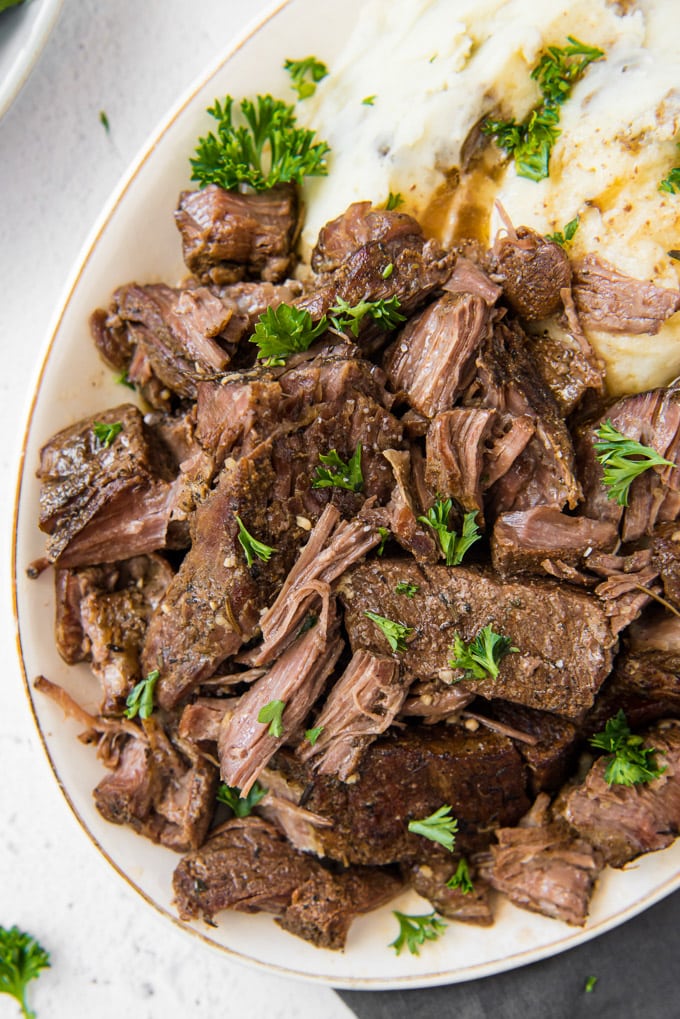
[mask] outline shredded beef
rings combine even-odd
[[[638,280],[626,275],[596,255],[587,255],[574,268],[573,295],[580,320],[586,328],[597,329],[612,333],[647,334],[655,335],[667,319],[680,309],[680,291],[667,288],[661,288],[651,283]]]

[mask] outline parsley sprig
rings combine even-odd
[[[414,630],[410,627],[367,610],[363,613],[379,628],[386,638],[392,650],[396,652],[401,653],[406,650],[408,638],[413,634]]]
[[[107,423],[99,421],[95,421],[91,429],[100,448],[109,448],[117,436],[123,429],[122,423],[118,422]]]
[[[252,536],[246,528],[238,514],[235,514],[235,518],[239,526],[238,540],[244,551],[248,567],[252,567],[255,556],[264,562],[268,562],[272,554],[278,550],[259,541]]]
[[[604,57],[604,51],[580,42],[572,36],[567,36],[568,45],[563,47],[550,46],[531,73],[531,77],[537,82],[542,94],[542,102],[532,110],[520,124],[514,120],[500,121],[487,118],[481,128],[484,133],[494,138],[499,146],[513,156],[517,174],[535,181],[548,177],[551,151],[559,135],[560,106],[568,99],[575,83],[582,77],[590,63]]]
[[[595,431],[596,438],[593,443],[596,457],[604,469],[603,476],[603,483],[608,490],[608,497],[621,506],[628,506],[630,486],[637,477],[652,467],[675,466],[671,461],[665,459],[654,450],[633,439],[628,438],[614,427],[609,419]]]
[[[358,442],[355,451],[346,463],[333,448],[328,454],[319,454],[319,459],[323,466],[317,466],[312,482],[312,487],[316,489],[332,487],[358,492],[362,490],[364,482],[361,466],[362,444]]]
[[[236,817],[241,818],[249,816],[254,808],[266,795],[267,790],[256,780],[246,796],[242,798],[240,788],[230,786],[223,782],[218,787],[216,799],[230,807]]]
[[[545,234],[546,239],[555,242],[564,248],[572,240],[579,226],[579,217],[577,216],[564,226],[562,231],[558,231],[552,234]]]
[[[310,56],[301,60],[296,61],[287,59],[284,64],[284,69],[289,72],[291,79],[291,86],[297,93],[299,100],[303,100],[315,94],[317,83],[328,75],[328,67],[314,56]]]
[[[124,713],[126,718],[131,719],[137,716],[143,719],[149,718],[154,710],[155,689],[161,673],[157,669],[152,671],[142,680],[137,683],[126,698],[126,709]]]
[[[422,836],[441,845],[450,852],[453,852],[455,844],[455,836],[458,830],[458,824],[457,819],[451,816],[452,806],[445,804],[427,818],[411,820],[408,824],[408,831]]]
[[[448,925],[439,918],[435,912],[424,915],[407,915],[395,910],[393,914],[399,922],[399,935],[388,946],[394,948],[397,955],[406,947],[412,955],[419,955],[420,946],[425,942],[437,940],[444,932]]]
[[[405,201],[401,192],[394,193],[390,191],[386,200],[384,207],[386,211],[390,211],[395,210],[401,206]]]
[[[305,731],[305,739],[311,746],[315,745],[324,729],[323,725],[311,728]]]
[[[275,308],[269,307],[259,316],[254,333],[249,340],[260,348],[257,356],[266,367],[284,365],[286,358],[295,353],[306,351],[311,345],[327,328],[327,320],[325,315],[315,326],[309,312],[284,303]]]
[[[27,986],[33,980],[39,977],[41,971],[50,966],[49,954],[37,941],[33,936],[14,926],[8,929],[0,926],[0,993],[5,993],[15,998],[19,1005],[24,1019],[35,1019],[35,1013],[28,1008],[26,998]]]
[[[655,768],[654,755],[658,752],[653,748],[644,746],[643,737],[631,733],[624,710],[620,709],[617,714],[606,722],[604,731],[596,734],[588,740],[594,748],[602,749],[611,755],[605,771],[605,779],[609,785],[617,784],[628,786],[650,782],[659,777],[666,771],[665,767]]]
[[[459,889],[462,894],[466,895],[474,892],[474,886],[472,882],[467,861],[465,857],[461,857],[456,870],[446,883],[447,887],[451,889]]]
[[[459,668],[465,670],[465,678],[476,679],[497,678],[501,661],[508,653],[516,653],[519,649],[513,646],[510,639],[497,633],[487,624],[479,632],[473,640],[466,644],[458,632],[454,634],[453,657],[449,662],[450,668]]]
[[[399,310],[401,305],[398,296],[376,301],[361,300],[355,305],[350,305],[344,298],[338,298],[335,305],[328,312],[334,327],[340,331],[349,330],[355,338],[358,337],[361,322],[367,314],[372,319],[384,330],[389,332],[407,319]]]
[[[324,141],[314,141],[314,131],[297,126],[295,108],[269,95],[257,95],[255,101],[246,98],[239,103],[242,123],[236,125],[233,118],[234,99],[229,95],[221,102],[217,99],[207,112],[217,121],[217,134],[209,133],[197,142],[195,158],[190,159],[192,170],[191,178],[203,187],[214,183],[229,191],[245,184],[258,191],[269,189],[280,183],[301,182],[305,176],[327,175],[326,157],[330,149]]]
[[[418,520],[428,526],[436,533],[440,546],[445,558],[447,566],[459,565],[470,547],[482,537],[476,522],[476,511],[465,513],[462,530],[460,536],[456,531],[449,529],[449,519],[452,508],[452,500],[438,498],[425,516],[419,516]]]
[[[402,594],[411,599],[419,592],[419,586],[407,581],[399,581],[395,587],[395,593]]]
[[[257,718],[258,722],[263,723],[269,723],[268,733],[277,739],[283,735],[282,715],[286,706],[286,702],[279,700],[272,700],[262,707],[259,712]]]

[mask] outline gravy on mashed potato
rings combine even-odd
[[[487,245],[501,225],[493,203],[498,198],[514,223],[552,234],[578,215],[579,227],[569,249],[573,259],[595,252],[628,275],[677,288],[679,264],[666,254],[680,246],[680,196],[661,192],[657,186],[673,166],[680,165],[680,92],[677,51],[680,10],[676,0],[641,0],[616,3],[601,0],[434,0],[369,0],[349,41],[312,98],[299,105],[299,118],[318,128],[332,148],[328,177],[309,180],[305,187],[307,217],[302,244],[311,249],[320,227],[358,199],[383,203],[390,192],[402,194],[407,210],[446,245],[472,235]],[[481,146],[477,127],[487,114],[521,121],[541,97],[530,74],[547,45],[564,45],[568,34],[605,51],[605,59],[591,65],[561,109],[560,136],[552,150],[549,178],[538,182],[520,177],[491,141]],[[587,329],[588,338],[607,365],[608,387],[613,395],[664,385],[680,374],[680,316],[670,318],[655,336],[616,334]]]

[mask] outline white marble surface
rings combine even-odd
[[[3,567],[0,637],[4,664],[0,720],[0,925],[16,924],[34,933],[51,952],[52,966],[31,988],[31,1000],[40,1019],[76,1019],[80,1017],[152,1019],[217,1015],[224,1019],[265,1016],[269,1019],[347,1019],[351,1014],[330,989],[291,981],[246,969],[189,937],[161,918],[118,878],[81,831],[56,786],[33,727],[17,662],[9,589],[9,541],[17,455],[33,379],[48,326],[74,260],[106,198],[151,131],[174,102],[244,26],[269,6],[268,0],[65,0],[61,17],[43,55],[13,106],[0,122],[0,339],[3,366],[0,377]],[[20,1013],[11,998],[0,995],[0,1019],[10,1019]],[[99,121],[102,109],[110,121],[110,134]]]

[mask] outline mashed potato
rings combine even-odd
[[[680,12],[677,0],[644,0],[616,3],[601,0],[388,0],[369,0],[348,43],[313,98],[299,105],[300,117],[327,139],[332,149],[329,175],[305,186],[308,214],[303,241],[310,248],[322,224],[341,213],[351,201],[366,199],[382,204],[390,191],[403,194],[406,209],[422,219],[427,229],[447,244],[471,232],[487,243],[498,227],[492,200],[499,198],[513,222],[551,233],[578,215],[581,222],[570,249],[574,258],[594,251],[629,275],[676,288],[680,264],[666,254],[680,245],[680,197],[659,192],[658,183],[679,160],[680,88],[676,63]],[[552,152],[549,178],[538,183],[517,176],[512,162],[497,162],[494,145],[487,163],[468,175],[468,150],[475,127],[489,112],[521,121],[541,97],[529,75],[546,45],[563,45],[568,34],[605,51],[606,60],[591,65],[561,110],[561,135]],[[656,336],[613,335],[591,330],[588,337],[607,364],[609,389],[616,394],[665,384],[680,373],[680,315],[675,315]]]

